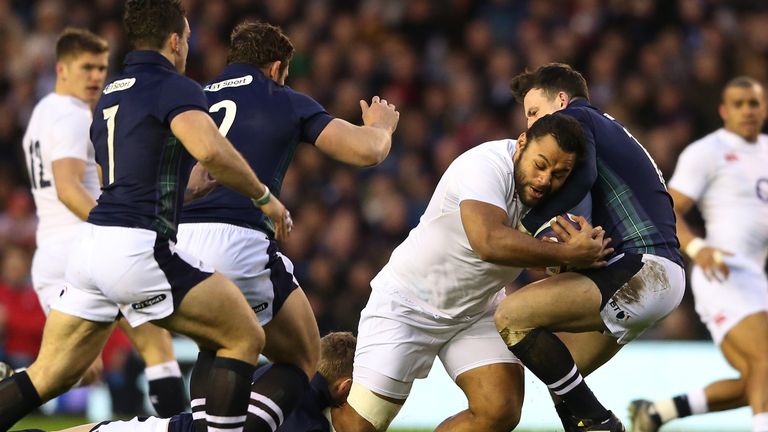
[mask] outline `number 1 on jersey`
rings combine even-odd
[[[106,185],[111,184],[114,180],[114,142],[115,122],[115,118],[120,105],[116,105],[111,107],[103,109],[103,114],[104,118],[107,122],[108,137],[107,138],[109,170]]]

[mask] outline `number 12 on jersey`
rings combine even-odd
[[[108,134],[107,141],[109,170],[107,180],[104,185],[112,184],[114,180],[114,142],[115,122],[115,118],[119,108],[119,104],[111,107],[103,109],[103,116],[107,123],[107,128]]]

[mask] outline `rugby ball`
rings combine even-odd
[[[551,226],[556,221],[556,217],[554,217],[538,228],[534,234],[534,237],[543,241],[558,242],[562,241],[553,230]],[[545,268],[547,274],[552,275],[561,273],[568,270],[566,266],[551,266]],[[566,221],[579,230],[580,226],[576,220],[574,215],[570,213],[567,213],[562,215]]]

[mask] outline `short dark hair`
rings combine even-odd
[[[61,61],[85,53],[101,54],[109,51],[108,42],[103,38],[85,29],[75,28],[68,27],[60,35],[57,41],[56,48],[56,60]]]
[[[763,88],[760,82],[753,78],[748,76],[738,76],[728,81],[724,87],[721,96],[721,101],[724,101],[725,92],[728,88],[735,87],[747,89],[750,89],[756,86]]]
[[[586,141],[581,124],[574,118],[568,115],[559,113],[552,113],[544,116],[535,121],[526,132],[526,138],[528,142],[551,134],[561,149],[567,153],[575,153],[577,160],[582,160],[586,154]]]
[[[356,343],[356,339],[351,332],[332,332],[321,338],[320,345],[320,358],[318,364],[318,371],[330,384],[340,378],[352,377],[352,373]]]
[[[589,99],[589,94],[586,81],[582,74],[577,71],[567,64],[561,63],[551,63],[540,67],[533,72],[527,71],[516,76],[512,80],[510,85],[514,98],[520,103],[522,103],[526,94],[532,89],[542,89],[550,97],[561,91],[565,92],[571,99],[579,97]]]
[[[245,63],[261,68],[272,62],[281,61],[280,72],[284,71],[293,55],[295,50],[293,45],[279,27],[261,22],[245,21],[235,27],[231,34],[230,52],[227,60],[228,64],[237,63]]]
[[[185,27],[185,11],[180,0],[128,0],[125,7],[124,22],[128,41],[134,49],[162,49],[169,35],[175,33],[182,37]]]

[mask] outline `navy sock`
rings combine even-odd
[[[207,432],[207,424],[205,419],[206,405],[206,394],[208,386],[208,382],[210,374],[216,354],[212,351],[200,351],[190,377],[190,394],[193,419],[194,432]]]
[[[535,376],[547,385],[550,391],[561,397],[572,414],[581,419],[591,419],[601,421],[609,418],[609,413],[597,399],[588,387],[580,374],[570,353],[564,343],[551,332],[542,328],[536,328],[528,333],[522,340],[509,348]]]
[[[31,381],[26,371],[22,371],[11,376],[0,382],[0,430],[4,431],[8,430],[17,422],[36,408],[42,405],[42,401],[37,391]]]
[[[309,381],[303,370],[293,365],[282,363],[277,363],[270,366],[268,370],[254,382],[251,389],[250,406],[248,410],[248,415],[245,427],[245,432],[274,432],[298,404],[309,387]]]
[[[221,431],[228,431],[237,432],[242,431],[245,422],[251,388],[251,380],[255,370],[255,366],[237,359],[216,357],[210,372],[208,390],[206,396],[206,421],[209,429],[214,428]]]

